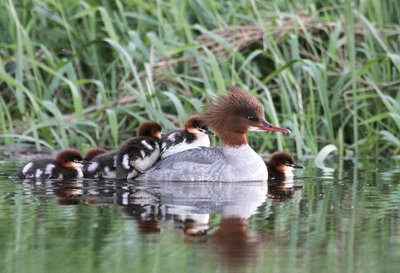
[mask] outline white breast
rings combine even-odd
[[[227,146],[223,147],[223,151],[229,165],[233,167],[232,175],[232,179],[237,181],[264,180],[268,180],[268,173],[267,168],[262,158],[248,145],[243,145],[238,147],[237,146],[233,147]]]
[[[144,171],[148,169],[152,166],[153,166],[155,162],[159,159],[160,155],[160,149],[155,149],[150,155],[146,156],[142,159],[138,159],[133,162],[131,162],[132,165],[141,170]]]

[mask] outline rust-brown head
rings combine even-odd
[[[83,165],[83,160],[82,156],[80,152],[74,149],[64,149],[57,155],[56,160],[60,165],[66,168],[82,169]]]
[[[274,172],[280,174],[286,174],[291,173],[293,169],[297,168],[301,169],[305,168],[301,165],[296,163],[294,159],[290,154],[283,152],[277,152],[273,154],[272,153],[271,159],[266,163],[268,168],[269,172]]]
[[[86,161],[89,161],[96,157],[97,156],[101,154],[103,154],[107,152],[105,149],[98,147],[91,147],[86,153],[84,157],[85,162]]]
[[[209,104],[208,108],[204,115],[204,119],[209,127],[213,129],[221,138],[224,143],[228,145],[240,145],[248,143],[244,134],[249,131],[269,131],[290,133],[290,130],[275,126],[266,121],[263,106],[256,98],[238,87],[233,86],[229,90],[228,95],[221,95]]]
[[[214,135],[214,133],[209,130],[208,127],[203,119],[203,117],[199,115],[193,115],[189,117],[185,124],[185,130],[190,133],[193,134],[197,135],[198,134],[203,134]]]
[[[138,128],[137,135],[139,137],[148,136],[146,137],[151,137],[157,139],[161,139],[161,129],[162,129],[160,124],[156,122],[152,121],[145,121],[147,122],[143,122]]]

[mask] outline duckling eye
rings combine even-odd
[[[258,121],[258,118],[254,116],[251,116],[251,115],[247,117],[248,120],[256,122]]]

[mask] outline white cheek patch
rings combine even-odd
[[[81,168],[78,168],[76,169],[78,174],[77,173],[77,178],[82,178],[83,176],[83,172]]]
[[[97,169],[99,165],[99,163],[97,162],[91,162],[87,170],[90,172],[95,172]]]
[[[145,156],[145,152],[142,150],[140,150],[141,157],[144,158]]]
[[[144,140],[141,141],[141,142],[143,146],[145,146],[148,150],[152,150],[154,148]]]
[[[83,164],[81,163],[73,162],[72,164],[73,168],[77,169],[78,170],[83,168]]]
[[[125,154],[123,157],[122,164],[125,169],[129,169],[130,168],[129,159],[129,155]]]
[[[255,132],[260,131],[264,131],[259,128],[260,127],[249,126],[248,131],[252,131]]]
[[[41,169],[37,169],[35,175],[36,178],[40,178],[42,174],[43,173]]]
[[[294,168],[289,166],[285,166],[284,171],[285,177],[288,178],[292,178],[294,177],[293,170]]]
[[[24,175],[29,171],[33,164],[32,162],[31,162],[27,164],[23,167],[22,172],[23,176]]]

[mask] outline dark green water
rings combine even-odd
[[[398,164],[394,166],[366,163],[354,170],[352,163],[345,163],[344,168],[331,174],[322,174],[309,161],[305,171],[298,173],[294,183],[281,183],[267,188],[263,183],[210,183],[192,184],[188,183],[144,184],[129,182],[84,180],[80,181],[21,181],[7,179],[8,175],[18,167],[16,163],[4,161],[0,164],[0,269],[4,272],[243,272],[400,272],[400,170]]]

